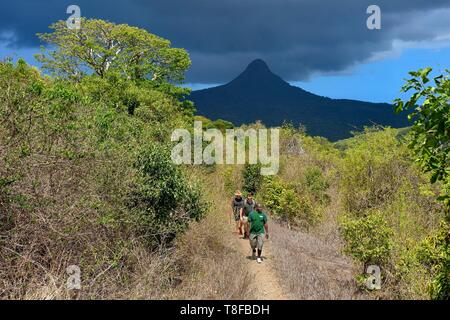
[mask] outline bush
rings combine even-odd
[[[148,149],[144,149],[139,155],[135,166],[138,170],[138,177],[137,182],[131,193],[131,199],[130,207],[136,214],[136,221],[139,228],[149,240],[156,240],[160,243],[170,243],[178,233],[185,231],[188,226],[190,221],[194,220],[198,221],[206,211],[206,206],[201,199],[200,189],[194,186],[190,185],[179,167],[172,163],[170,156],[170,149],[159,145],[155,145]]]
[[[450,94],[450,70],[445,70],[445,73],[434,77],[433,82],[429,81],[432,73],[432,68],[429,67],[408,73],[412,78],[407,80],[406,84],[402,87],[402,92],[414,92],[408,95],[410,100],[404,101],[400,99],[395,99],[395,111],[399,112],[407,110],[413,111],[408,115],[408,119],[414,121],[410,131],[410,138],[409,145],[415,156],[415,161],[420,164],[424,172],[430,172],[430,183],[442,182],[441,194],[438,198],[444,205],[443,211],[445,216],[442,229],[444,236],[434,241],[434,249],[441,253],[437,254],[442,259],[436,259],[435,274],[431,287],[431,296],[435,299],[450,299],[450,279],[449,260],[450,232],[447,224],[450,220],[450,172],[449,168],[450,138],[449,114],[450,110],[449,98]]]
[[[392,245],[391,240],[392,231],[389,227],[381,212],[372,212],[365,217],[354,219],[349,217],[345,217],[342,222],[342,233],[343,237],[346,242],[345,251],[356,259],[365,264],[376,264],[381,265],[387,261],[388,261]]]
[[[78,293],[80,298],[112,298],[120,296],[130,289],[130,278],[139,279],[147,270],[149,260],[157,266],[168,253],[162,245],[157,255],[153,249],[156,243],[168,244],[176,234],[185,230],[189,222],[200,218],[205,211],[198,189],[185,178],[181,168],[173,166],[167,153],[161,145],[170,136],[170,132],[188,120],[174,99],[154,90],[121,79],[121,83],[87,76],[79,84],[42,77],[37,70],[20,61],[17,65],[0,62],[0,231],[0,297],[5,298],[70,298],[71,293],[65,289],[66,267],[71,264],[79,265],[83,273],[83,290]],[[170,261],[157,276],[161,282],[166,282],[169,269],[173,267]],[[153,291],[160,291],[165,288],[159,287]]]
[[[439,188],[430,184],[427,175],[422,174],[411,158],[411,154],[406,145],[405,137],[399,134],[400,130],[375,128],[369,129],[346,142],[346,147],[339,165],[338,175],[342,201],[347,216],[343,218],[341,227],[342,235],[346,243],[346,252],[362,263],[383,263],[385,272],[389,277],[383,287],[383,293],[390,297],[411,299],[426,298],[426,288],[430,286],[433,271],[422,264],[417,253],[419,243],[429,235],[435,233],[442,215],[442,207],[436,200]]]
[[[260,188],[263,181],[263,177],[260,172],[261,168],[261,164],[257,163],[259,164],[245,164],[243,171],[243,187],[244,191],[256,193]]]
[[[238,167],[234,165],[229,165],[227,166],[223,166],[222,175],[221,173],[221,178],[223,182],[224,190],[227,196],[232,197],[234,194],[236,190],[241,190],[242,184],[242,173],[239,167]]]
[[[368,129],[364,135],[358,136],[355,145],[347,150],[339,168],[340,178],[340,183],[343,196],[343,201],[346,211],[357,214],[364,215],[365,211],[382,206],[387,202],[392,200],[395,196],[396,192],[402,183],[402,180],[407,178],[408,168],[412,165],[408,161],[408,153],[406,147],[401,144],[396,137],[396,131],[392,129],[387,129],[380,131],[369,131]]]
[[[419,255],[420,262],[427,266],[434,277],[429,286],[429,290],[431,298],[437,300],[446,300],[450,295],[450,253],[449,238],[450,236],[448,232],[449,226],[444,222],[442,222],[440,230],[426,239],[420,244]]]
[[[316,166],[306,167],[305,175],[305,179],[306,185],[309,190],[313,196],[315,200],[321,202],[325,202],[329,200],[328,196],[325,192],[329,187],[328,183],[325,179],[322,170]]]
[[[299,195],[296,191],[296,189],[293,185],[287,184],[279,177],[272,178],[267,178],[261,190],[260,195],[265,207],[269,209],[274,216],[290,224],[307,227],[318,220],[313,207],[312,203],[308,197],[304,195]]]

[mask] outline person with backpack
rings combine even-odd
[[[242,193],[238,190],[237,190],[231,200],[232,214],[231,213],[230,220],[232,215],[232,218],[233,216],[236,226],[236,232],[240,235],[242,235],[242,231],[240,226],[240,219],[241,211],[243,207],[244,203],[244,198],[242,197]]]
[[[248,219],[250,226],[250,233],[249,238],[250,244],[252,251],[252,260],[256,259],[258,263],[262,263],[262,251],[264,242],[264,238],[269,239],[269,231],[267,221],[267,216],[262,210],[262,206],[259,204],[257,204],[255,210],[249,214]]]
[[[240,217],[241,221],[241,225],[244,229],[244,235],[243,239],[248,239],[249,235],[249,228],[248,217],[250,213],[254,210],[256,206],[256,202],[254,198],[253,197],[253,193],[249,192],[247,195],[246,199],[244,201],[243,208],[241,209],[241,213]]]

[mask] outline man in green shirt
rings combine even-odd
[[[261,257],[264,240],[264,234],[267,240],[269,236],[267,220],[267,215],[262,211],[262,207],[260,204],[256,204],[256,211],[252,211],[248,216],[248,220],[250,224],[250,235],[249,237],[252,250],[252,258],[254,259],[256,255],[256,249],[257,251],[257,262],[261,264],[262,260]]]

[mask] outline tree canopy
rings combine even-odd
[[[405,110],[413,110],[409,117],[414,123],[411,130],[412,134],[412,138],[410,145],[416,155],[417,161],[426,171],[431,173],[431,182],[441,181],[444,185],[443,195],[440,200],[444,200],[448,207],[450,204],[450,184],[449,180],[450,172],[450,103],[450,71],[446,69],[446,74],[438,76],[434,78],[434,86],[429,84],[430,81],[429,76],[432,70],[430,67],[409,73],[413,78],[408,80],[401,90],[404,92],[415,91],[411,96],[409,100],[405,102],[400,99],[395,100],[396,113]]]
[[[69,29],[64,21],[59,21],[49,26],[54,32],[38,34],[39,38],[50,45],[50,48],[42,48],[43,52],[35,57],[43,64],[43,68],[60,77],[78,80],[85,75],[91,73],[104,77],[113,72],[132,80],[150,79],[157,83],[179,82],[183,81],[185,72],[191,64],[188,54],[184,49],[172,48],[170,41],[150,33],[142,29],[124,24],[116,24],[106,21],[95,19],[88,19],[82,18],[80,29]]]
[[[450,70],[445,73],[434,78],[434,85],[430,84],[429,76],[433,69],[429,67],[415,72],[410,72],[411,77],[402,88],[403,92],[415,91],[406,103],[400,99],[395,100],[395,107],[397,112],[405,110],[413,110],[409,117],[414,123],[411,130],[411,137],[410,146],[416,156],[416,160],[426,172],[431,172],[431,182],[434,183],[438,181],[442,183],[442,193],[439,198],[444,204],[445,217],[440,232],[426,241],[428,250],[427,256],[433,266],[434,278],[431,283],[430,290],[431,298],[446,300],[450,299],[450,233],[449,229],[450,213],[450,125]]]

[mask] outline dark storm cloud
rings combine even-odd
[[[393,40],[416,41],[430,41],[450,31],[448,12],[450,1],[402,0],[385,0],[381,1],[365,0],[328,0],[324,1],[310,0],[155,0],[112,1],[74,0],[69,1],[53,0],[34,1],[14,0],[2,5],[0,13],[0,42],[18,46],[38,46],[35,32],[46,32],[49,23],[67,18],[65,11],[69,4],[80,5],[83,16],[101,18],[120,23],[126,23],[145,28],[151,32],[172,40],[174,46],[187,48],[193,61],[193,65],[188,75],[188,81],[210,83],[223,82],[229,80],[254,58],[264,58],[275,72],[290,80],[301,80],[316,72],[339,72],[354,64],[368,59],[374,54],[392,49]],[[378,4],[382,10],[382,30],[374,31],[366,29],[366,8],[371,4]]]

